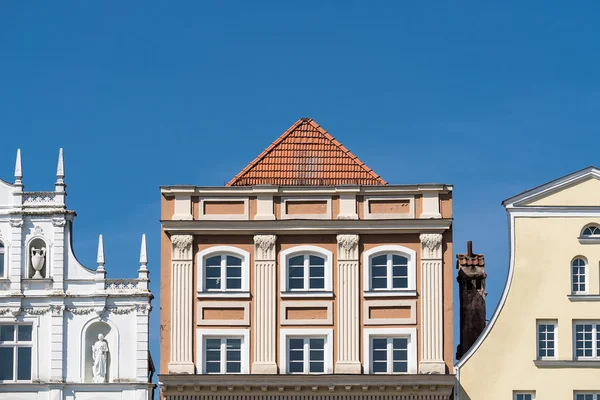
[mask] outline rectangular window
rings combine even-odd
[[[0,325],[0,381],[27,381],[31,380],[32,361],[32,325]]]
[[[580,322],[580,323],[575,324],[574,337],[575,359],[596,359],[600,358],[600,324],[591,322],[585,323]]]
[[[298,374],[321,373],[325,373],[325,338],[319,338],[315,337],[307,338],[292,337],[288,339],[288,359],[287,372]]]
[[[538,321],[537,328],[538,334],[537,341],[538,355],[538,359],[555,359],[557,355],[556,352],[556,331],[557,323],[550,321]]]
[[[408,373],[408,347],[409,341],[407,337],[385,338],[376,337],[371,340],[371,358],[372,362],[371,369],[372,373],[390,374],[395,373]]]
[[[290,257],[288,260],[288,290],[293,291],[306,291],[310,290],[321,291],[325,290],[325,259],[321,257],[307,254]]]
[[[205,373],[212,374],[241,373],[241,352],[242,338],[205,338]]]
[[[576,393],[575,396],[575,400],[600,400],[600,393]]]
[[[217,255],[206,259],[204,267],[204,286],[206,291],[238,291],[242,289],[242,259],[234,256],[226,255]]]
[[[0,278],[3,278],[5,274],[5,248],[3,243],[1,241],[0,244]]]
[[[514,400],[535,400],[535,394],[532,392],[518,392],[513,395]]]

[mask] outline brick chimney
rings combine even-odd
[[[467,254],[457,254],[457,265],[458,273],[457,280],[459,284],[460,316],[460,342],[457,347],[456,359],[458,360],[470,349],[486,326],[485,282],[487,275],[485,272],[485,263],[484,256],[480,254],[474,254],[472,248],[472,241],[467,241]]]

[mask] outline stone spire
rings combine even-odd
[[[142,237],[139,263],[140,261],[140,267],[138,271],[138,288],[142,290],[148,290],[149,276],[149,272],[147,268],[148,259],[147,255],[146,236],[144,233]]]
[[[66,192],[65,191],[66,185],[64,181],[65,174],[64,169],[63,150],[61,147],[59,151],[56,176],[57,174],[57,180],[55,184],[55,202],[57,206],[65,207],[66,204],[65,201]]]
[[[17,151],[15,169],[15,174],[14,172],[15,180],[15,186],[23,186],[22,184],[22,180],[23,174],[22,176],[21,156],[21,152],[19,148]]]
[[[57,170],[57,184],[64,184],[64,180],[63,180],[65,176],[64,169],[63,153],[63,149],[61,148],[60,147],[59,152]]]
[[[102,235],[99,235],[98,245],[97,260],[98,268],[97,266],[97,271],[104,271],[104,267],[105,261],[103,243],[103,239]]]

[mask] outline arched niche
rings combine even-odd
[[[93,364],[92,348],[98,340],[98,335],[102,334],[108,346],[106,366],[106,382],[114,382],[118,375],[118,368],[117,364],[118,356],[118,331],[114,325],[104,321],[97,319],[87,324],[83,329],[82,340],[82,359],[81,370],[82,381],[86,383],[93,383],[93,374],[92,370]]]
[[[35,236],[28,244],[27,249],[27,264],[28,268],[27,275],[28,279],[43,279],[49,277],[48,270],[49,260],[49,247],[44,239]]]

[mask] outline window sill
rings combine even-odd
[[[281,298],[333,298],[333,292],[331,291],[296,291],[298,292],[292,291],[286,292],[280,292]]]
[[[228,298],[249,299],[250,297],[250,292],[219,292],[216,291],[212,292],[197,292],[197,298]]]
[[[534,365],[539,368],[600,368],[600,360],[534,360]]]
[[[365,291],[363,294],[365,298],[386,297],[416,297],[417,295],[416,290],[393,290],[388,291]]]
[[[569,295],[567,296],[570,301],[600,301],[600,295],[584,294],[572,294],[574,295]]]
[[[600,244],[600,237],[579,237],[578,239],[581,245],[582,244]]]

